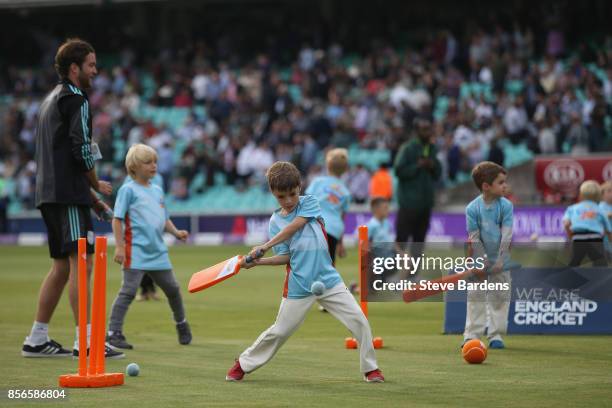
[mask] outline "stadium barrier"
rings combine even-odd
[[[190,231],[190,244],[202,245],[241,244],[251,245],[258,242],[268,234],[269,214],[248,214],[204,215],[200,214],[186,215],[179,214],[171,217],[177,228]],[[564,240],[565,236],[562,220],[565,209],[561,207],[549,207],[528,206],[524,207],[515,207],[514,215],[513,238],[514,242],[544,242]],[[428,242],[463,242],[466,237],[465,215],[461,212],[433,212],[427,237]],[[44,235],[46,231],[43,221],[39,214],[11,219],[11,233],[7,235],[0,235],[0,244],[41,245],[46,241]],[[348,212],[345,219],[345,242],[347,246],[356,245],[358,238],[358,226],[367,223],[372,215],[368,212],[362,211]],[[108,234],[109,244],[113,243],[110,224],[96,220],[93,225],[97,234]],[[391,213],[390,218],[391,226],[395,226],[395,213]],[[172,245],[174,240],[168,236],[167,244]]]

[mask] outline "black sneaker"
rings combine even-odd
[[[189,324],[186,322],[182,322],[184,323],[180,323],[176,324],[176,327],[178,335],[179,343],[183,345],[187,345],[191,343],[192,339],[192,336]]]
[[[105,343],[105,358],[108,359],[120,359],[125,358],[125,354],[112,348],[108,343]],[[72,354],[73,358],[78,358],[79,356],[79,350],[74,348]],[[87,350],[88,356],[89,354],[89,347]]]
[[[23,345],[21,353],[23,357],[34,358],[45,358],[64,357],[68,357],[71,355],[70,351],[63,348],[60,344],[53,340],[50,340],[40,345],[33,346],[26,344]]]
[[[134,348],[131,344],[127,343],[125,336],[123,335],[121,331],[115,331],[112,335],[108,335],[106,336],[106,340],[110,345],[111,346],[117,349],[128,349],[130,350]]]

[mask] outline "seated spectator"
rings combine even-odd
[[[588,57],[583,48],[574,56],[569,43],[560,45],[559,38],[569,38],[563,28],[556,27],[550,44],[546,33],[519,20],[512,28],[495,23],[491,29],[476,25],[461,36],[444,29],[421,48],[396,49],[393,43],[376,39],[375,46],[343,51],[345,44],[305,44],[301,50],[266,41],[266,53],[244,53],[225,35],[213,44],[200,39],[175,41],[173,29],[168,33],[178,46],[159,49],[158,45],[138,49],[126,42],[114,67],[106,61],[94,81],[90,97],[94,137],[103,155],[100,168],[112,167],[133,143],[146,143],[156,147],[162,157],[182,157],[175,170],[168,159],[164,164],[165,186],[173,186],[173,177],[180,177],[188,190],[197,174],[206,173],[205,185],[213,185],[222,171],[226,182],[242,188],[261,176],[271,157],[294,162],[305,176],[316,172],[320,153],[331,147],[389,150],[393,159],[411,130],[413,119],[423,114],[435,117],[435,143],[445,176],[438,186],[454,181],[474,163],[487,158],[502,165],[506,143],[523,144],[535,154],[568,153],[579,154],[610,150],[612,139],[609,125],[612,121],[612,70],[605,43],[595,36],[590,46],[601,50]],[[36,150],[32,144],[42,92],[55,77],[36,67],[20,68],[10,64],[0,75],[1,100],[11,101],[5,109],[0,109],[0,163],[5,164],[16,184],[9,199],[29,204],[32,200],[26,168]],[[368,171],[361,167],[352,170],[356,177],[348,181],[358,202],[369,197]],[[552,45],[553,54],[538,54],[536,45]],[[564,200],[563,194],[545,194],[550,202]],[[382,169],[375,173],[372,184],[377,185]],[[185,109],[167,109],[176,107],[189,108],[195,106],[184,119]],[[182,199],[188,193],[177,189]],[[351,55],[346,62],[339,57]]]
[[[366,202],[368,198],[368,193],[370,181],[370,174],[367,169],[365,169],[363,165],[359,163],[342,177],[343,180],[347,186],[354,202],[358,204],[362,204]]]
[[[173,197],[180,201],[188,200],[189,196],[188,182],[186,178],[180,176],[175,178],[174,178],[171,184],[170,191]]]
[[[545,154],[551,154],[556,153],[556,147],[557,145],[556,136],[551,125],[551,118],[544,118],[536,122],[536,125],[538,129],[538,144],[540,153]]]
[[[576,112],[572,112],[570,116],[571,118],[571,123],[567,135],[567,141],[572,155],[584,155],[589,153],[589,134],[585,126],[582,124],[580,114]]]
[[[181,87],[178,92],[174,98],[174,106],[177,107],[191,107],[193,103],[192,97],[191,96],[187,88],[185,87]]]

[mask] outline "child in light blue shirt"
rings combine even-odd
[[[599,205],[600,209],[604,215],[607,219],[609,224],[612,226],[612,180],[604,182],[601,186],[602,199]],[[609,237],[607,235],[604,239],[607,257],[608,261],[612,261],[612,243]]]
[[[149,274],[145,272],[145,273],[140,284],[141,293],[136,295],[136,300],[139,301],[152,299],[155,300],[160,300],[156,292],[155,284]],[[160,174],[156,172],[156,175],[150,180],[151,184],[158,187],[165,193],[163,190],[163,180]],[[127,184],[133,181],[132,177],[128,174],[124,180],[123,185]]]
[[[132,180],[127,182],[119,189],[114,209],[113,230],[116,242],[114,261],[123,266],[123,278],[121,288],[112,306],[107,341],[116,348],[133,349],[132,345],[128,343],[123,333],[123,324],[128,308],[133,300],[144,273],[147,272],[155,282],[165,293],[173,313],[180,344],[189,344],[192,339],[190,328],[186,320],[180,289],[172,270],[167,248],[163,240],[163,233],[168,232],[183,241],[189,236],[187,231],[177,229],[170,219],[164,203],[164,194],[161,188],[151,182],[157,173],[157,155],[154,149],[143,144],[134,144],[128,151],[126,158],[126,168]]]
[[[284,214],[282,209],[278,209],[272,214],[269,224],[269,236],[274,237],[298,217],[306,218],[312,221],[299,230],[289,239],[274,246],[273,250],[275,255],[289,255],[289,264],[291,268],[291,273],[283,296],[292,299],[299,299],[311,296],[311,286],[314,281],[321,281],[327,289],[343,283],[339,274],[333,266],[329,255],[321,217],[322,213],[316,198],[310,195],[299,196],[299,201],[294,211]]]
[[[384,378],[377,364],[369,323],[354,298],[349,292],[335,268],[328,252],[321,209],[316,198],[308,195],[300,197],[301,175],[293,164],[286,162],[276,162],[269,169],[266,175],[270,189],[281,207],[273,213],[269,222],[270,240],[263,245],[255,247],[249,255],[254,259],[250,264],[243,260],[243,267],[247,269],[258,265],[286,265],[286,274],[281,304],[274,324],[262,333],[254,343],[244,351],[226,375],[226,381],[241,381],[246,373],[250,373],[267,363],[304,321],[313,304],[317,301],[350,330],[358,341],[360,352],[360,366],[366,382],[383,382]],[[274,257],[260,258],[269,249],[273,249]],[[316,286],[322,284],[323,288],[317,293]]]
[[[504,197],[507,191],[507,172],[503,167],[491,162],[481,162],[472,170],[472,177],[481,194],[466,206],[466,223],[468,235],[469,255],[474,258],[482,257],[487,259],[488,268],[487,280],[493,283],[510,284],[510,246],[512,238],[513,216],[513,204]],[[510,291],[493,291],[469,290],[467,297],[466,323],[464,333],[464,343],[472,339],[476,339],[484,335],[486,331],[489,342],[489,348],[500,349],[506,348],[502,336],[507,330],[510,299]]]
[[[394,257],[396,253],[395,248],[395,236],[392,230],[392,226],[388,218],[390,209],[389,199],[381,197],[376,197],[371,200],[370,204],[372,216],[366,225],[368,229],[368,238],[370,245],[370,252],[373,257]],[[396,272],[385,268],[385,272],[375,279],[380,279],[384,282],[388,281],[389,277]]]
[[[391,224],[388,218],[389,217],[390,205],[388,199],[380,197],[376,197],[371,200],[370,206],[371,206],[372,217],[366,225],[368,228],[368,236],[370,243],[393,243],[395,239]]]
[[[608,219],[601,210],[597,203],[601,196],[599,184],[594,181],[590,180],[582,183],[580,187],[580,202],[570,206],[567,208],[563,217],[563,222],[568,236],[572,243],[571,259],[568,265],[574,267],[579,266],[585,257],[589,258],[595,266],[606,267],[607,263],[604,246],[604,239],[612,230]]]
[[[341,148],[337,148],[329,151],[326,156],[326,163],[328,175],[315,178],[306,190],[306,194],[314,196],[318,201],[320,206],[326,232],[329,251],[333,263],[335,265],[336,251],[340,257],[345,257],[345,251],[342,240],[344,232],[344,215],[348,210],[351,199],[350,192],[340,178],[348,170],[348,153],[346,149]]]

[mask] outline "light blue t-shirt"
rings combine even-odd
[[[160,174],[156,173],[154,177],[151,179],[151,183],[159,187],[163,190],[163,180]],[[123,184],[125,184],[133,181],[133,178],[129,175],[127,175],[125,179]]]
[[[577,234],[596,234],[603,237],[606,231],[610,231],[610,226],[607,218],[600,209],[597,203],[589,200],[585,200],[570,206],[566,210],[562,220],[569,220],[571,224],[570,230]]]
[[[612,229],[612,205],[605,202],[606,201],[601,201],[599,204],[599,208],[608,222],[608,224]],[[605,247],[607,252],[612,253],[612,244],[609,240],[607,235],[605,236],[604,237]]]
[[[325,222],[325,228],[328,234],[337,239],[341,238],[344,232],[344,221],[342,217],[348,210],[351,196],[347,188],[341,180],[335,177],[329,176],[321,176],[315,178],[307,189],[306,194],[315,196],[319,203],[322,215]]]
[[[114,217],[122,220],[126,250],[125,268],[148,270],[167,270],[172,268],[169,258],[167,248],[163,240],[163,235],[165,224],[168,219],[168,214],[164,204],[164,194],[161,188],[153,184],[145,186],[132,181],[126,183],[119,189],[114,209]]]
[[[503,197],[494,201],[490,204],[486,204],[481,194],[466,206],[466,220],[468,233],[476,231],[480,231],[480,237],[489,262],[494,264],[497,260],[502,236],[502,227],[513,227],[513,204],[507,199]],[[507,269],[511,268],[513,264],[511,263],[509,253],[505,253],[503,268]]]
[[[599,204],[599,208],[600,210],[607,219],[609,223],[612,223],[612,204],[609,204],[602,200]]]
[[[386,218],[381,221],[376,218],[377,217],[372,217],[366,225],[368,228],[368,233],[369,241],[373,243],[390,243],[394,242],[394,236],[392,232],[391,225],[388,218]]]
[[[304,298],[312,295],[311,286],[314,281],[321,281],[328,289],[342,282],[342,279],[332,264],[328,249],[328,245],[321,222],[321,209],[315,197],[307,195],[299,197],[299,202],[290,214],[281,215],[281,209],[276,210],[271,216],[269,226],[269,234],[271,239],[298,216],[307,218],[308,222],[288,240],[273,247],[273,251],[277,255],[289,254],[290,258],[290,267],[283,296],[292,299]]]

